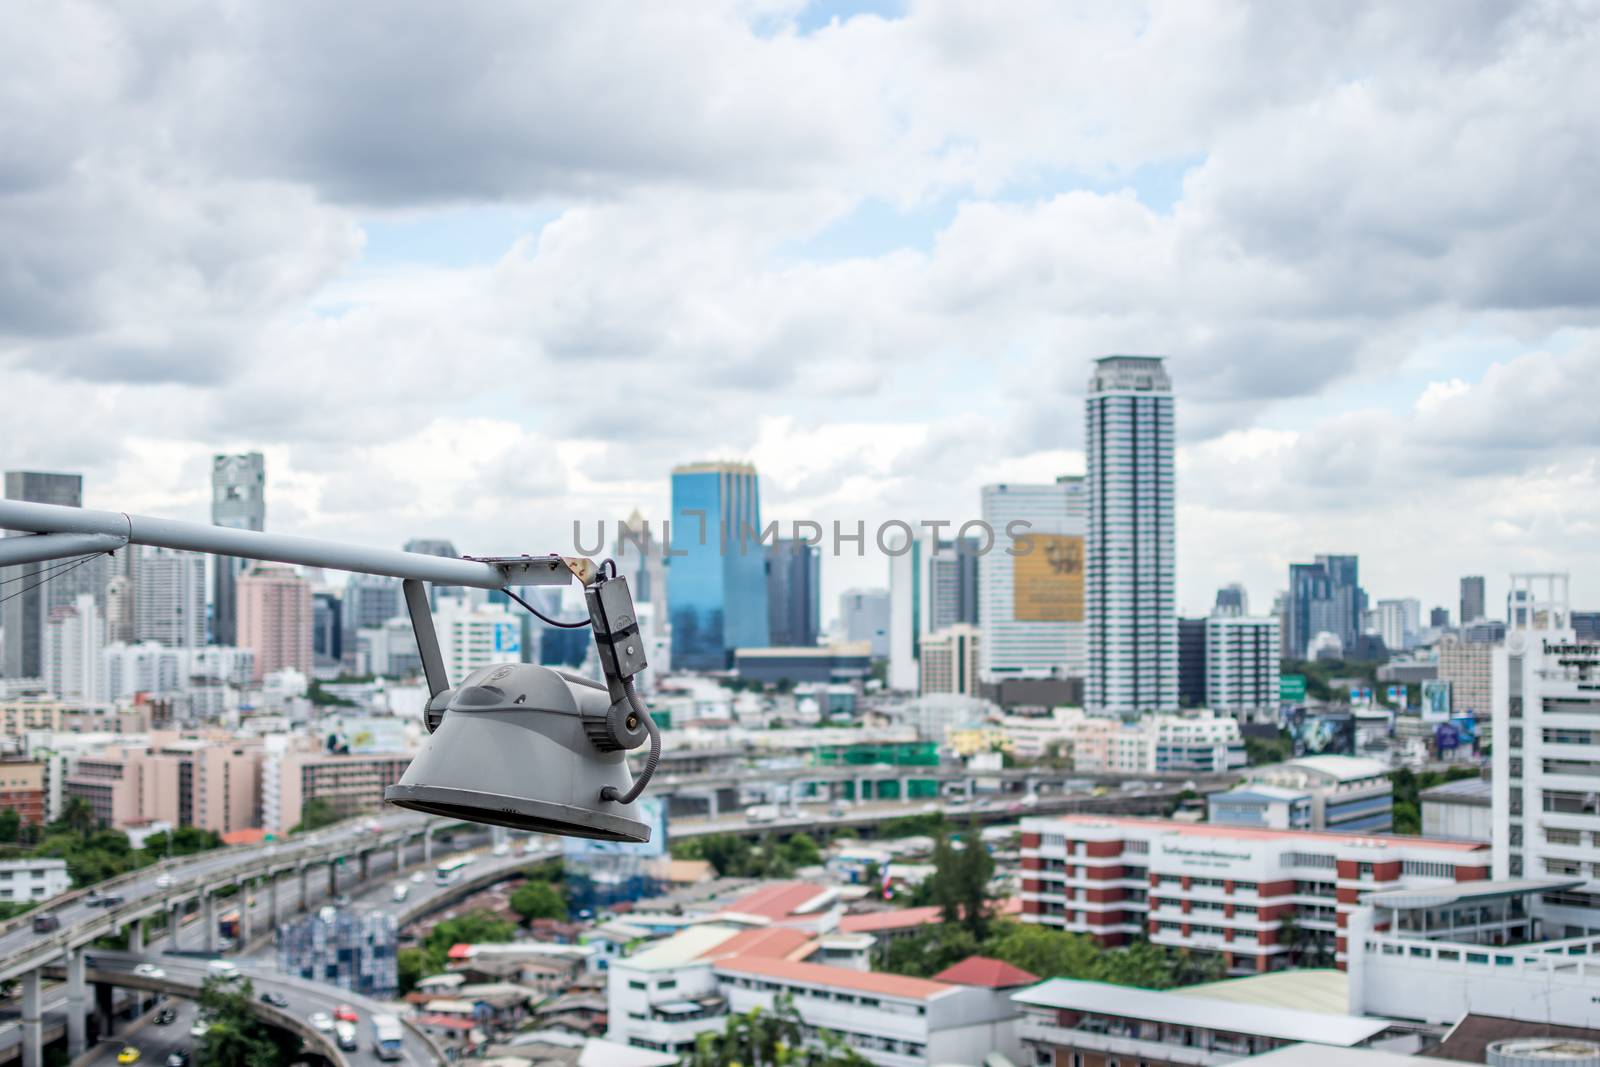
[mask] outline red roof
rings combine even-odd
[[[239,845],[254,845],[262,843],[266,836],[266,830],[262,828],[246,828],[225,833],[220,836],[224,845],[232,846]]]
[[[417,1020],[418,1024],[461,1031],[471,1031],[477,1024],[472,1020],[441,1014],[421,1015]]]
[[[789,927],[764,927],[740,932],[702,954],[701,958],[718,958],[744,955],[780,959],[787,959],[805,955],[801,950],[812,942],[812,935],[805,931]]]
[[[1490,846],[1479,842],[1435,839],[1402,835],[1340,833],[1282,829],[1269,829],[1229,826],[1210,823],[1200,824],[1148,818],[1089,815],[1069,815],[1057,817],[1042,817],[1036,821],[1072,825],[1094,825],[1134,826],[1179,830],[1190,836],[1225,838],[1241,840],[1285,840],[1334,844],[1348,844],[1361,840],[1372,840],[1405,847],[1417,847],[1460,852],[1482,852],[1487,860]]]
[[[1040,981],[1038,977],[1004,961],[987,957],[975,955],[940,972],[933,977],[934,981],[996,989],[1002,989],[1034,984]]]
[[[847,990],[903,999],[924,1001],[957,988],[946,983],[879,972],[863,972],[835,966],[740,955],[715,964],[715,971],[759,976],[805,985]]]
[[[470,959],[474,954],[474,945],[470,943],[455,943],[448,951],[447,956],[451,959]]]
[[[844,933],[871,933],[904,929],[941,922],[941,908],[936,905],[841,916],[839,930]]]
[[[819,887],[805,882],[783,882],[761,888],[733,902],[723,910],[729,912],[764,917],[775,921],[789,918],[827,891]]]

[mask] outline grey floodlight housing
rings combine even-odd
[[[659,763],[660,734],[634,688],[633,677],[647,665],[628,585],[612,566],[552,555],[455,559],[109,512],[0,499],[0,527],[33,535],[0,541],[0,566],[54,560],[70,561],[40,581],[97,555],[139,544],[400,577],[430,692],[423,714],[428,739],[398,783],[385,789],[385,800],[402,807],[452,818],[562,835],[623,842],[649,841],[649,826],[635,817],[634,803]],[[532,610],[512,589],[525,585],[564,585],[574,577],[583,585],[605,678],[604,684],[532,664],[499,664],[481,668],[451,688],[429,609],[426,582],[500,590]],[[625,754],[649,739],[650,752],[637,778],[630,773]]]

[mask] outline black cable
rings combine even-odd
[[[601,801],[614,801],[621,804],[630,804],[639,796],[653,776],[659,763],[662,743],[659,730],[636,691],[633,680],[630,676],[622,682],[627,701],[645,726],[648,735],[650,747],[644,766],[628,791],[620,795],[614,786],[608,785],[602,788],[600,795]]]
[[[565,622],[550,618],[515,593],[508,587],[502,587],[502,592],[535,616],[549,625],[561,628],[575,629],[592,625],[592,620],[586,618],[580,621],[570,622]]]
[[[39,576],[40,574],[58,571],[68,566],[88,558],[99,553],[90,553],[86,555],[60,560],[54,560],[38,570],[23,573],[13,577],[0,580],[1,586]],[[26,567],[30,564],[16,564],[17,567]]]
[[[614,559],[608,557],[602,561],[599,566],[599,570],[602,576],[605,577],[606,568],[609,567],[610,571],[609,577],[615,579],[618,574],[618,570],[617,565]]]
[[[95,553],[78,560],[70,566],[65,567],[45,577],[32,585],[26,586],[0,598],[0,605],[31,590],[35,589],[64,574],[88,562],[101,553]]]

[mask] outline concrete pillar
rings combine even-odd
[[[714,788],[708,792],[708,819],[713,821],[719,818],[720,813],[719,792]]]
[[[422,834],[423,848],[423,861],[425,865],[432,864],[433,844],[431,833],[431,824],[425,827]]]
[[[965,800],[970,804],[974,800],[975,792],[975,779],[971,777],[967,777],[964,781]]]
[[[302,866],[299,871],[299,885],[298,908],[302,912],[308,908],[309,890],[309,867]]]
[[[361,851],[358,856],[359,878],[360,882],[364,883],[369,879],[371,851]]]
[[[906,777],[901,777],[898,782],[901,802],[909,801],[911,799],[910,778]]]
[[[204,927],[204,942],[205,950],[209,953],[216,953],[218,949],[218,933],[215,896],[207,891],[202,893],[202,919]]]
[[[395,850],[395,860],[394,865],[397,872],[401,870],[406,866],[405,861],[405,840],[403,837],[396,841]]]
[[[247,879],[240,888],[239,895],[241,901],[239,910],[240,914],[238,944],[241,951],[253,938],[252,898],[254,887],[254,879]]]
[[[67,999],[67,1027],[68,1055],[74,1059],[83,1053],[87,1047],[86,1014],[88,1008],[85,985],[85,954],[83,948],[68,950],[65,955]]]
[[[128,941],[128,950],[133,953],[142,953],[144,949],[144,919],[136,919],[131,921],[126,929],[126,933]]]
[[[328,896],[331,898],[337,895],[338,889],[337,880],[338,868],[336,863],[330,859],[327,865],[328,875]]]
[[[269,922],[274,931],[278,925],[280,920],[278,877],[275,872],[269,872],[268,876],[269,910]]]
[[[168,916],[168,948],[173,951],[180,949],[180,936],[184,907],[183,902],[176,902],[170,906]]]
[[[41,971],[36,969],[20,976],[21,991],[21,1053],[22,1067],[43,1067],[42,1032]]]
[[[859,803],[867,800],[867,789],[866,784],[867,780],[863,777],[858,777],[855,781],[855,801]]]

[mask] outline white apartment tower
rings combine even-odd
[[[152,641],[168,647],[195,648],[206,644],[206,601],[205,556],[158,547],[141,546],[136,564],[134,615],[134,642],[139,643]]]
[[[982,680],[992,683],[1011,678],[1082,677],[1087,666],[1083,618],[1083,574],[1086,489],[1083,477],[1065,476],[1050,484],[1003,484],[983,486],[981,493],[982,518],[994,533],[994,543],[979,557],[978,594]]]
[[[1086,402],[1086,455],[1088,496],[1086,580],[1088,667],[1085,704],[1091,711],[1118,714],[1174,709],[1178,706],[1177,632],[1175,610],[1174,397],[1161,357],[1113,355],[1096,359]]]
[[[1517,616],[1502,645],[1494,650],[1492,692],[1495,742],[1492,749],[1492,824],[1496,879],[1537,879],[1550,884],[1536,899],[1535,912],[1558,937],[1600,930],[1600,643],[1578,639],[1570,625],[1566,574],[1512,575],[1513,594],[1525,611]]]
[[[1213,615],[1206,620],[1206,706],[1217,712],[1248,719],[1269,715],[1276,722],[1279,698],[1281,633],[1277,616],[1254,617]]]
[[[45,630],[44,664],[46,686],[57,699],[67,702],[92,702],[99,698],[105,631],[103,619],[92,594],[80,594],[73,603],[53,609]]]

